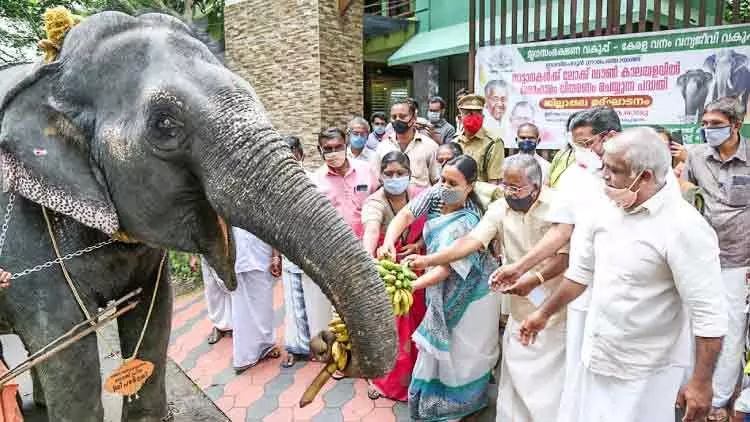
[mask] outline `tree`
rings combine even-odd
[[[206,18],[208,25],[208,31],[213,39],[223,41],[223,18],[224,0],[5,0],[0,2],[0,60],[0,64],[21,60],[34,49],[37,41],[44,38],[43,21],[43,13],[48,7],[63,6],[68,8],[72,13],[85,16],[102,11],[109,10],[135,15],[142,11],[157,11],[181,17],[189,23],[195,17]]]
[[[750,21],[750,0],[740,0],[739,15],[739,22],[746,22]],[[725,2],[724,18],[726,23],[730,23],[734,21],[734,0],[729,1]]]

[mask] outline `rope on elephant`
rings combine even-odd
[[[59,264],[62,270],[65,279],[81,310],[87,319],[91,320],[91,316],[84,304],[63,262],[61,261]],[[61,259],[61,255],[53,232],[51,223],[47,212],[46,207],[42,207],[42,211],[53,248],[57,258]],[[91,325],[95,325],[95,321],[91,321]]]
[[[137,356],[149,323],[150,317],[152,313],[156,298],[158,289],[160,282],[163,269],[165,262],[167,258],[167,252],[168,251],[164,250],[162,256],[159,266],[154,289],[149,307],[143,327],[140,334],[139,339],[136,345],[133,353],[126,361],[134,360]]]
[[[46,10],[43,16],[46,38],[38,42],[37,46],[45,52],[44,63],[50,63],[55,61],[60,50],[65,36],[68,30],[82,21],[82,17],[73,14],[65,7],[60,6],[58,7],[50,8]]]

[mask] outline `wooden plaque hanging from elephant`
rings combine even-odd
[[[154,371],[154,364],[150,362],[138,359],[134,359],[127,361],[110,375],[107,379],[104,386],[105,391],[125,396],[133,396],[137,394]]]

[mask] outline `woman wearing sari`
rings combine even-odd
[[[362,221],[364,228],[363,245],[373,258],[377,248],[382,242],[385,230],[390,222],[399,211],[405,207],[411,198],[415,198],[424,188],[410,183],[410,164],[408,156],[398,150],[385,154],[380,164],[380,178],[383,186],[369,197],[362,208]],[[413,306],[407,315],[396,317],[396,325],[399,338],[399,352],[393,369],[386,376],[369,381],[368,398],[375,400],[382,396],[399,401],[407,401],[408,389],[418,350],[410,338],[424,315],[425,309],[423,292],[415,292]],[[422,238],[422,231],[426,217],[415,221],[404,231],[395,244],[396,251],[395,258],[398,262],[402,257],[425,250]]]
[[[497,326],[500,316],[500,297],[490,292],[487,281],[496,267],[494,260],[485,252],[477,252],[449,265],[433,267],[414,282],[414,290],[424,289],[427,308],[424,318],[413,336],[419,352],[409,389],[408,401],[411,417],[421,421],[459,420],[475,413],[488,405],[487,394],[491,372],[499,356],[499,333]],[[400,211],[389,226],[379,256],[392,255],[395,250],[395,241],[407,226],[417,218],[427,216],[423,233],[428,253],[436,253],[471,231],[480,220],[482,206],[472,188],[477,176],[477,164],[472,158],[462,155],[447,162],[442,173],[442,183],[429,188]]]

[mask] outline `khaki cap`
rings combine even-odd
[[[475,95],[472,94],[461,97],[458,102],[458,106],[460,109],[473,110],[483,110],[485,103],[485,97],[480,95]]]

